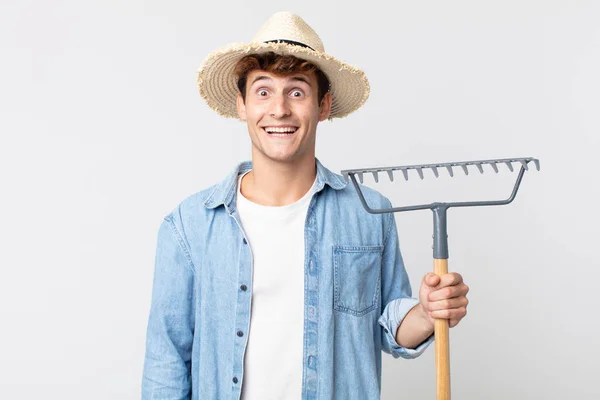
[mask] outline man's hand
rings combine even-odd
[[[457,273],[449,273],[442,276],[441,279],[435,273],[429,273],[424,276],[419,292],[420,305],[428,319],[433,327],[434,323],[434,319],[449,319],[449,327],[455,327],[459,322],[467,313],[466,309],[468,302],[466,295],[470,288],[464,283],[461,275]]]

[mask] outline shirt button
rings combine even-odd
[[[247,286],[244,284],[243,283],[240,287],[240,288],[242,291],[246,291],[247,290]]]
[[[243,336],[243,332],[242,331],[238,331],[237,334],[238,337],[242,337]]]
[[[238,378],[237,377],[233,377],[233,383],[238,383]]]
[[[246,238],[243,238],[243,243],[246,244],[247,244],[247,242]]]
[[[384,328],[385,333],[389,333],[388,329],[386,329]]]

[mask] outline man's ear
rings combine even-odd
[[[330,92],[327,92],[324,96],[321,102],[320,109],[319,117],[319,121],[323,121],[328,118],[331,110],[332,101],[332,97]]]
[[[246,110],[245,106],[244,101],[240,92],[238,92],[236,100],[237,110],[239,117],[242,121],[246,121],[247,117],[246,114]]]

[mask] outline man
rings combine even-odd
[[[347,115],[361,106],[370,94],[364,73],[327,55],[317,34],[298,16],[285,12],[273,14],[249,45],[230,45],[208,56],[199,72],[199,90],[206,102],[223,116],[239,118],[246,123],[252,144],[252,162],[240,163],[224,181],[187,198],[165,218],[159,230],[142,390],[143,399],[377,399],[380,395],[382,350],[396,357],[415,358],[433,341],[434,318],[447,318],[453,327],[466,315],[468,288],[456,272],[440,277],[429,273],[422,280],[418,299],[411,297],[411,289],[400,252],[393,214],[374,215],[364,212],[355,192],[340,176],[326,169],[314,155],[318,122]],[[389,207],[390,201],[372,189],[364,188],[366,199],[374,207]]]

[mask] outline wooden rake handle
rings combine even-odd
[[[449,338],[449,320],[445,319],[435,319],[434,327],[435,331],[435,341],[436,376],[437,388],[437,400],[451,400],[450,391]],[[434,259],[434,273],[440,277],[448,273],[448,259]]]

